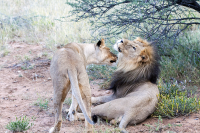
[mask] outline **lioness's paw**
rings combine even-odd
[[[55,131],[53,126],[49,131],[49,133],[59,133],[59,131]]]
[[[77,114],[76,116],[77,112],[73,111],[75,110],[71,111],[69,109],[69,111],[66,118],[68,121],[73,121],[77,120]]]

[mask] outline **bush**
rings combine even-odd
[[[178,84],[170,83],[163,83],[159,82],[159,85],[158,85],[160,92],[159,100],[156,111],[152,114],[155,116],[159,116],[171,118],[177,116],[188,114],[200,110],[200,99],[193,95],[193,91],[192,90],[188,91],[182,86]]]
[[[8,130],[15,132],[20,132],[28,130],[28,129],[34,125],[33,123],[30,123],[30,119],[29,119],[25,116],[21,118],[20,116],[19,120],[16,116],[16,121],[15,122],[11,122],[6,125],[6,129],[10,129]],[[33,116],[31,119],[35,120],[35,119]]]
[[[109,80],[111,77],[113,73],[116,68],[117,67],[111,67],[107,65],[97,65],[91,64],[93,65],[89,65],[87,68],[87,70],[89,77],[90,80],[99,79]]]

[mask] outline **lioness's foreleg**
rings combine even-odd
[[[51,128],[49,132],[50,133],[59,133],[60,129],[62,125],[62,109],[63,103],[69,90],[70,90],[70,83],[68,79],[68,82],[66,84],[62,84],[62,83],[58,85],[56,85],[58,84],[54,85],[54,104],[55,118],[55,122],[54,127]]]
[[[115,96],[113,95],[109,95],[107,96],[93,97],[91,98],[91,102],[94,103],[105,103],[111,101],[115,99]]]

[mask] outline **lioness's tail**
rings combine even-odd
[[[83,113],[85,118],[90,124],[94,125],[94,122],[90,119],[88,115],[82,99],[81,94],[79,88],[77,76],[77,72],[76,71],[72,71],[68,70],[68,74],[71,84],[71,89],[73,89],[72,92],[73,92],[76,99]]]

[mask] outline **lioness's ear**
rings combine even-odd
[[[101,46],[105,46],[105,42],[103,38],[97,42],[97,46],[100,47]]]

